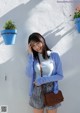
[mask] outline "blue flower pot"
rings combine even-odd
[[[17,34],[17,30],[3,30],[2,29],[1,34],[3,37],[3,38],[5,45],[11,45],[15,44],[16,34]]]
[[[80,18],[75,18],[75,25],[78,32],[80,33]]]

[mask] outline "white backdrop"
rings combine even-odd
[[[33,32],[40,32],[45,38],[50,48],[54,51],[58,52],[60,55],[62,61],[63,67],[64,78],[63,80],[59,82],[60,88],[62,89],[64,96],[65,100],[62,104],[62,106],[58,109],[58,113],[80,113],[80,106],[79,108],[80,102],[80,97],[79,99],[80,93],[80,89],[79,91],[80,84],[79,82],[80,78],[79,73],[80,75],[80,59],[79,61],[80,55],[79,49],[80,47],[80,34],[76,31],[73,20],[70,16],[73,12],[75,4],[76,3],[58,3],[57,0],[13,0],[15,1],[9,0],[0,0],[0,31],[2,30],[3,25],[6,20],[11,19],[16,23],[17,28],[18,32],[15,45],[7,46],[5,45],[3,40],[1,36],[0,37],[0,106],[5,105],[9,106],[8,107],[8,113],[32,113],[32,109],[28,104],[29,99],[28,92],[28,81],[29,81],[25,74],[25,71],[27,59],[26,57],[27,43],[28,36]],[[6,76],[6,81],[5,79]]]

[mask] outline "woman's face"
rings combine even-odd
[[[42,53],[43,45],[43,43],[41,42],[37,42],[31,41],[31,46],[33,49],[34,50],[37,52]]]

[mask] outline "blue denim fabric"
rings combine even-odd
[[[39,87],[35,86],[34,85],[32,96],[30,98],[29,105],[33,107],[33,108],[40,109],[44,109],[45,108],[49,110],[55,109],[59,107],[60,105],[61,107],[61,103],[57,104],[53,106],[44,106],[44,100],[42,92],[41,93],[42,90],[40,86]],[[54,88],[53,83],[48,83],[45,85],[43,85],[43,91],[44,93],[52,91],[53,86]]]

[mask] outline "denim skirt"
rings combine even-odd
[[[32,106],[32,107],[37,109],[41,109],[45,108],[49,110],[54,109],[56,109],[60,106],[62,105],[60,103],[56,105],[52,106],[46,106],[44,105],[44,101],[42,91],[41,86],[34,86],[32,94],[31,98],[30,96],[29,105]],[[46,93],[52,91],[53,87],[53,82],[49,83],[43,85],[43,89],[44,93]]]

